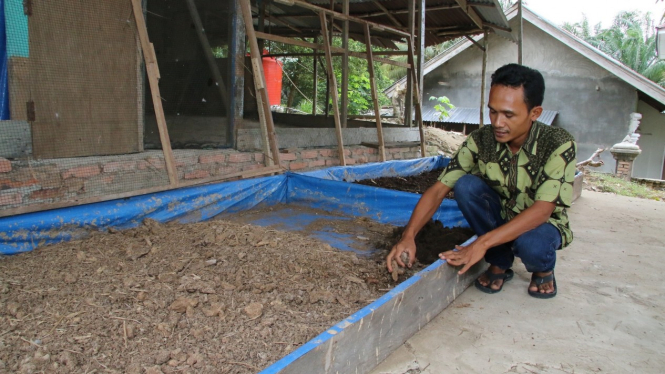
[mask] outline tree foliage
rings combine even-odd
[[[283,77],[282,103],[292,108],[296,108],[311,114],[314,88],[314,59],[318,59],[317,75],[318,79],[317,90],[317,114],[323,113],[325,107],[327,72],[327,66],[325,58],[321,56],[302,56],[298,57],[282,57],[278,58],[283,62]],[[366,60],[349,56],[348,81],[348,114],[361,114],[369,110],[373,110],[369,72]],[[388,104],[389,100],[382,91],[393,83],[385,75],[380,67],[381,64],[375,62],[375,75],[380,104]],[[312,54],[312,49],[279,43],[271,43],[265,47],[272,53],[299,53]],[[333,69],[337,82],[338,94],[341,100],[341,92],[342,58],[338,56],[333,56]],[[349,39],[349,51],[365,51],[365,44]],[[334,37],[332,45],[341,48],[341,38]],[[329,96],[328,105],[332,106],[332,98]]]
[[[591,45],[619,61],[628,67],[665,88],[665,61],[658,59],[656,55],[656,40],[654,22],[649,13],[643,16],[638,12],[621,12],[615,18],[611,26],[603,29],[600,23],[592,28],[585,15],[580,23],[564,23],[563,29],[582,39]]]

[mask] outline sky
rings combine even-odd
[[[592,27],[601,22],[604,28],[609,27],[617,14],[622,11],[631,11],[636,10],[643,13],[651,12],[654,19],[659,22],[665,10],[665,1],[657,2],[654,0],[524,0],[526,5],[533,11],[556,25],[561,25],[565,22],[575,23],[582,20],[582,15],[585,13]]]

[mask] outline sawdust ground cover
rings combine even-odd
[[[3,258],[0,265],[0,372],[30,373],[35,372],[74,373],[110,372],[125,373],[251,373],[259,371],[380,296],[394,285],[381,259],[339,251],[322,242],[300,233],[282,231],[223,220],[191,224],[162,224],[147,219],[141,227],[125,231],[94,234],[86,239],[46,247],[24,254]]]

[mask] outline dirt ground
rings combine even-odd
[[[380,296],[394,285],[381,262],[339,251],[326,244],[301,234],[224,221],[213,221],[189,225],[171,224],[163,225],[148,220],[145,225],[135,229],[107,234],[96,234],[88,239],[50,246],[29,253],[3,258],[0,266],[0,372],[30,373],[34,372],[79,373],[103,372],[146,373],[254,373],[267,366]]]

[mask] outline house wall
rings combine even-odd
[[[634,88],[525,20],[524,25],[524,64],[539,70],[545,78],[546,88],[544,108],[550,110],[557,110],[559,114],[554,124],[569,131],[578,140],[578,159],[587,159],[598,147],[610,147],[623,139],[627,132],[630,114],[636,110],[637,102],[637,94]],[[447,95],[454,105],[462,107],[476,107],[480,105],[480,91],[482,64],[482,53],[478,48],[470,47],[425,76],[424,97]],[[489,41],[486,91],[488,95],[491,74],[502,65],[517,61],[517,44],[495,35],[489,35]],[[604,152],[601,157],[606,164],[598,171],[613,172],[615,167],[615,161],[609,152]],[[424,106],[433,106],[433,102],[424,100]],[[516,22],[511,22],[511,27],[516,27]]]
[[[637,143],[643,151],[635,160],[633,167],[633,177],[640,178],[662,179],[663,165],[665,154],[665,116],[652,107],[642,101],[638,101],[637,112],[643,115],[638,132],[641,136]]]

